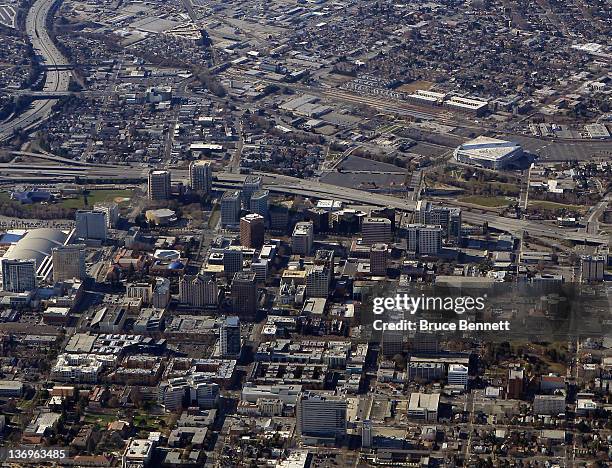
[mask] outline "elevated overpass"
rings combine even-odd
[[[69,91],[40,91],[22,90],[15,93],[14,94],[18,96],[26,96],[30,97],[34,99],[57,99],[63,97],[67,97],[76,93]]]
[[[8,183],[21,182],[73,182],[78,178],[84,181],[108,181],[112,183],[118,183],[127,181],[144,183],[147,179],[148,168],[136,166],[70,165],[64,161],[55,165],[33,164],[16,165],[10,163],[0,164],[0,182]],[[311,197],[319,199],[335,199],[346,203],[394,208],[401,212],[413,212],[417,206],[415,201],[383,194],[374,193],[276,174],[254,173],[262,176],[263,187],[274,193]],[[487,223],[492,228],[519,236],[526,232],[530,235],[556,239],[564,239],[579,243],[596,244],[609,244],[608,237],[586,232],[582,232],[535,221],[500,217],[494,213],[463,211],[463,221],[476,225]],[[220,190],[241,188],[246,174],[215,173],[214,188]],[[173,179],[187,181],[189,176],[187,169],[172,169]]]

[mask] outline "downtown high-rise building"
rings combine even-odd
[[[36,260],[32,259],[1,259],[3,290],[7,292],[21,293],[34,290],[37,285],[37,269]]]
[[[231,294],[233,302],[233,309],[236,314],[242,317],[255,317],[257,310],[257,287],[256,276],[254,272],[246,271],[236,272],[232,281],[231,290]]]
[[[246,215],[240,219],[240,244],[245,247],[258,249],[262,247],[264,243],[265,231],[265,224],[264,219],[261,215],[252,213]]]
[[[241,347],[240,318],[236,316],[231,316],[225,318],[219,330],[219,348],[220,354],[224,357],[232,357],[234,358],[240,355]]]
[[[442,236],[443,231],[440,226],[419,224],[411,224],[406,227],[407,239],[407,249],[414,252],[419,255],[435,255],[439,254],[442,248]]]
[[[199,160],[191,162],[189,166],[189,175],[190,187],[192,190],[206,194],[210,193],[212,189],[212,177],[213,173],[211,161]]]
[[[230,190],[225,192],[224,192],[221,198],[221,221],[222,227],[236,225],[239,223],[241,208],[241,192],[238,190]]]
[[[599,282],[603,281],[606,264],[606,257],[603,255],[582,255],[580,258],[580,282],[584,283]]]
[[[219,301],[219,290],[215,278],[211,276],[197,275],[184,275],[179,281],[179,302],[186,305],[197,308],[201,307],[216,306]]]
[[[261,189],[262,184],[262,180],[261,176],[255,175],[248,175],[245,179],[243,185],[242,192],[242,196],[245,208],[250,208],[250,201],[252,194]]]
[[[268,216],[269,204],[269,190],[257,190],[251,194],[250,199],[249,207],[249,211],[253,213],[258,214],[266,220]]]
[[[370,252],[370,273],[375,276],[386,276],[387,272],[388,260],[388,245],[383,243],[377,243],[371,245]]]
[[[75,215],[76,227],[76,232],[75,234],[77,238],[87,240],[106,240],[108,228],[107,216],[103,211],[87,210],[77,210]]]
[[[314,237],[314,227],[311,221],[299,222],[295,225],[292,236],[292,250],[294,254],[307,256],[311,253]]]
[[[443,238],[456,242],[461,238],[462,220],[461,208],[451,207],[446,207],[434,206],[431,202],[420,200],[417,204],[415,212],[415,224],[438,225],[442,227]]]
[[[236,273],[242,271],[243,267],[244,257],[242,249],[240,246],[229,246],[223,250],[223,261],[224,273],[227,279],[232,279]]]
[[[297,433],[303,437],[324,438],[337,438],[345,436],[347,431],[347,402],[345,398],[328,393],[310,391],[301,394],[297,404]]]
[[[94,211],[102,212],[105,214],[107,226],[110,229],[115,227],[119,219],[119,207],[117,203],[113,202],[101,202],[94,205]]]
[[[392,239],[392,223],[388,218],[384,218],[365,218],[362,222],[362,242],[367,245],[370,245],[376,243],[389,243]]]
[[[330,284],[334,274],[334,253],[330,250],[317,250],[313,263],[306,268],[306,295],[309,297],[328,298],[329,292]]]
[[[76,278],[82,280],[86,276],[85,259],[85,244],[69,244],[61,246],[52,249],[53,280],[55,283]]]
[[[148,198],[151,200],[168,200],[171,196],[171,173],[166,170],[151,170],[148,175]]]

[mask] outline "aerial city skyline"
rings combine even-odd
[[[380,466],[449,467],[611,467],[612,454],[612,255],[612,119],[611,20],[608,1],[437,0],[402,3],[380,0],[147,0],[13,0],[0,5],[0,465],[9,466],[366,468]]]

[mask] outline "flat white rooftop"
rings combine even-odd
[[[494,161],[502,159],[517,151],[521,151],[521,146],[517,143],[489,137],[480,136],[459,146],[456,151],[466,155],[477,159]]]

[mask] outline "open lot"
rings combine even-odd
[[[506,197],[499,197],[477,196],[467,196],[459,198],[459,201],[466,203],[483,206],[490,207],[499,207],[506,206],[513,200]]]
[[[86,194],[73,199],[67,199],[60,202],[61,206],[68,208],[83,209],[81,208],[91,207],[96,203],[113,201],[117,203],[122,203],[127,201],[133,196],[133,191],[129,190],[94,190],[96,191],[91,191]]]

